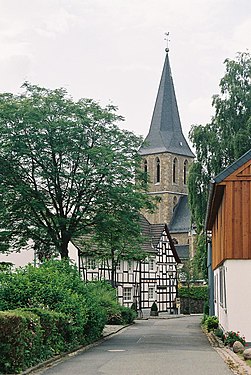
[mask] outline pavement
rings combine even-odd
[[[22,374],[47,375],[78,375],[82,374],[89,375],[158,375],[184,375],[188,374],[199,375],[228,375],[235,374],[242,375],[251,374],[250,369],[231,350],[221,346],[213,335],[203,333],[200,327],[201,316],[173,316],[169,315],[145,320],[136,320],[134,324],[126,327],[120,326],[106,326],[103,333],[103,338],[95,343],[45,363],[39,368],[34,368]]]

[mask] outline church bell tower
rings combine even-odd
[[[174,215],[176,207],[182,205],[188,209],[187,198],[188,191],[187,186],[187,182],[188,170],[195,156],[191,150],[183,134],[178,109],[169,60],[168,49],[166,49],[166,55],[152,118],[149,132],[138,153],[142,156],[142,161],[143,167],[149,178],[149,194],[162,198],[161,199],[154,214],[146,213],[143,214],[151,224],[159,224],[163,223],[172,224],[174,220]]]

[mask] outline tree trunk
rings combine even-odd
[[[62,240],[60,250],[61,259],[64,259],[69,258],[68,246],[69,244],[69,239],[65,236]]]

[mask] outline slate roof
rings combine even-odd
[[[189,231],[191,227],[191,212],[188,203],[188,197],[184,195],[185,196],[181,196],[176,206],[171,220],[169,225],[169,229],[170,233],[184,233]]]
[[[191,150],[183,134],[179,114],[171,72],[168,54],[167,52],[161,78],[151,123],[150,129],[144,143],[139,150],[140,155],[153,154],[157,153],[168,152],[191,157],[195,156]]]
[[[178,255],[181,260],[185,260],[189,259],[189,245],[175,245],[176,251]]]

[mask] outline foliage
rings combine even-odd
[[[39,317],[42,331],[42,338],[40,346],[41,355],[43,360],[70,349],[74,346],[71,341],[72,337],[71,332],[71,325],[72,323],[66,315],[62,313],[57,312],[42,308],[25,308],[13,311],[27,311],[31,312]]]
[[[214,334],[222,340],[223,340],[224,333],[222,329],[218,327],[219,328],[217,328],[214,330]]]
[[[27,311],[11,311],[1,312],[0,310],[0,324],[1,328],[0,333],[0,373],[16,373],[39,362],[42,354],[41,350],[42,332],[39,317],[32,313]]]
[[[146,186],[143,174],[139,167],[140,159],[138,152],[142,139],[127,131],[122,130],[115,124],[123,118],[116,114],[116,107],[109,105],[103,108],[95,101],[88,99],[81,99],[76,102],[68,96],[64,89],[51,90],[25,83],[23,87],[24,91],[20,96],[6,93],[0,95],[0,161],[1,165],[0,182],[1,205],[0,210],[0,251],[17,250],[27,246],[32,246],[40,258],[48,258],[53,254],[61,254],[61,257],[68,257],[68,245],[73,236],[84,234],[95,225],[102,227],[100,223],[112,210],[116,210],[125,199],[128,211],[124,207],[123,215],[130,211],[134,213],[151,205],[149,196],[144,193]],[[123,218],[122,225],[126,222]]]
[[[115,290],[108,284],[104,282],[96,282],[84,284],[80,277],[76,268],[71,265],[66,261],[48,261],[37,268],[30,265],[12,272],[0,274],[0,310],[6,310],[18,308],[41,308],[53,310],[66,315],[70,323],[67,333],[72,346],[88,342],[99,337],[109,317],[114,314],[119,312],[119,306],[116,300]]]
[[[119,311],[119,313],[115,314],[112,317],[111,315],[109,321],[108,319],[108,324],[119,324],[117,325],[129,324],[133,323],[134,320],[137,316],[137,312],[132,309],[124,306],[120,306]]]
[[[195,149],[196,155],[196,160],[190,169],[188,182],[189,196],[189,201],[192,213],[193,220],[196,225],[198,237],[197,249],[194,266],[203,278],[206,274],[206,269],[205,256],[206,252],[205,243],[205,237],[203,233],[206,212],[208,191],[208,185],[211,178],[216,175],[250,149],[251,139],[251,57],[249,53],[238,53],[235,60],[225,59],[226,71],[224,76],[220,82],[220,94],[214,95],[212,104],[215,109],[215,114],[212,118],[211,122],[204,126],[200,125],[192,126],[189,136]]]
[[[207,316],[207,317],[204,322],[204,324],[208,332],[209,332],[218,328],[219,322],[218,317],[214,316]]]
[[[179,287],[178,292],[179,297],[189,297],[195,299],[201,299],[206,301],[208,298],[208,287],[206,286],[190,286],[189,288],[186,286],[181,286],[183,287]]]
[[[157,302],[153,302],[152,306],[151,307],[151,311],[156,311],[157,312],[158,311],[158,307],[156,303]]]
[[[246,341],[244,336],[241,336],[239,331],[236,332],[232,331],[227,331],[223,336],[223,341],[225,345],[228,345],[232,347],[235,341],[240,341],[245,347],[246,345]]]

